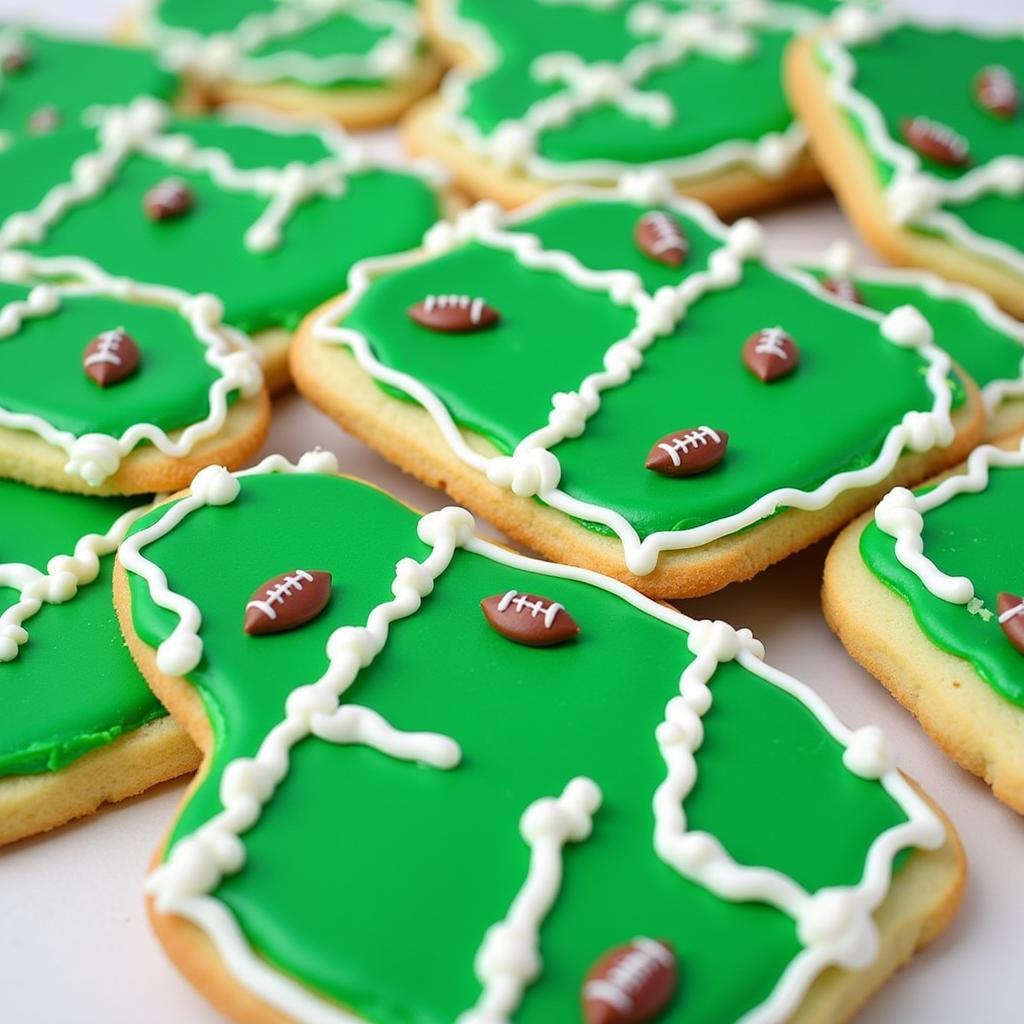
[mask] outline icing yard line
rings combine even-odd
[[[655,173],[646,172],[622,179],[618,192],[578,187],[542,199],[510,217],[488,202],[478,205],[450,224],[441,222],[426,235],[423,250],[360,262],[350,271],[348,291],[317,317],[312,332],[322,342],[347,346],[365,373],[406,393],[428,412],[454,454],[493,483],[523,497],[539,497],[544,503],[576,519],[604,524],[620,538],[627,567],[639,576],[655,571],[660,553],[698,547],[751,526],[784,507],[816,511],[826,507],[847,490],[877,484],[893,470],[906,448],[919,452],[953,441],[952,396],[948,383],[952,362],[934,343],[930,325],[910,307],[902,307],[885,316],[864,308],[855,308],[823,292],[809,274],[766,263],[773,272],[818,298],[878,325],[883,340],[915,350],[928,365],[925,380],[934,400],[930,411],[910,411],[889,432],[876,459],[867,466],[837,474],[810,492],[788,486],[776,489],[735,514],[698,527],[654,533],[642,539],[624,516],[609,508],[580,500],[560,489],[561,465],[549,447],[584,433],[588,419],[599,409],[601,391],[626,385],[643,361],[643,351],[686,319],[687,307],[709,292],[732,286],[741,280],[743,262],[759,257],[763,240],[757,223],[744,219],[727,229],[702,206],[677,197],[668,181]],[[585,378],[576,391],[554,395],[548,424],[519,441],[512,456],[485,456],[472,447],[442,401],[421,380],[381,364],[364,334],[338,325],[369,290],[376,276],[422,264],[469,241],[511,253],[525,267],[554,272],[584,290],[606,292],[615,305],[631,305],[638,312],[635,330],[606,350],[602,370]],[[724,244],[710,256],[707,271],[694,273],[675,288],[666,287],[649,296],[636,274],[626,270],[590,271],[567,252],[543,250],[536,236],[505,230],[565,203],[576,201],[613,201],[617,199],[664,205],[694,220]]]
[[[793,917],[803,947],[767,1001],[744,1018],[762,1024],[789,1016],[819,972],[832,963],[861,968],[875,958],[878,940],[870,915],[889,891],[894,856],[907,846],[935,849],[945,841],[943,825],[895,768],[883,735],[871,726],[851,733],[809,688],[762,663],[763,648],[748,632],[720,622],[696,621],[591,571],[537,561],[473,537],[473,517],[463,509],[451,507],[421,517],[417,533],[433,550],[422,563],[406,557],[397,564],[392,600],[373,609],[364,627],[340,627],[327,642],[328,669],[316,683],[295,688],[285,702],[286,717],[268,732],[254,758],[239,757],[227,765],[219,781],[223,811],[177,842],[147,883],[161,912],[180,914],[202,927],[241,982],[270,1003],[305,1020],[351,1024],[356,1018],[271,968],[248,945],[229,910],[210,895],[224,876],[244,868],[245,850],[240,836],[254,825],[288,771],[291,747],[312,734],[332,742],[368,742],[387,755],[420,760],[442,770],[455,769],[462,755],[455,740],[437,734],[400,733],[367,708],[339,703],[358,675],[383,650],[392,623],[416,613],[460,547],[504,566],[599,587],[686,634],[688,648],[697,658],[681,675],[681,697],[671,700],[657,738],[667,762],[668,778],[655,796],[655,846],[662,855],[672,846],[676,870],[727,899],[763,900]],[[738,865],[710,835],[687,832],[681,804],[696,778],[696,763],[675,761],[684,744],[692,757],[703,737],[699,719],[712,705],[707,685],[720,663],[733,661],[801,702],[846,751],[842,759],[850,772],[879,781],[909,818],[877,836],[869,849],[861,882],[855,887],[825,888],[811,895],[776,870]],[[177,615],[179,623],[157,650],[157,666],[168,675],[187,675],[202,659],[201,612],[190,600],[169,590],[165,573],[140,552],[204,505],[230,505],[238,496],[243,478],[270,473],[335,473],[338,465],[328,453],[310,452],[296,466],[275,455],[253,469],[231,474],[216,466],[198,473],[189,495],[168,508],[158,520],[123,543],[120,556],[125,569],[143,578],[155,603]],[[537,931],[558,890],[552,880],[556,854],[566,839],[583,840],[601,793],[591,780],[575,780],[558,801],[541,800],[526,811],[523,833],[543,863],[532,870],[506,921],[523,919]],[[481,1006],[497,1011],[487,1020],[505,1021],[524,990],[486,968],[491,958],[483,953],[478,964],[485,988]],[[549,823],[552,803],[564,828],[535,829],[538,820]],[[678,700],[688,705],[690,720],[679,712]],[[677,856],[683,840],[690,846],[686,856]]]

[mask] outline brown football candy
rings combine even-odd
[[[250,636],[259,636],[285,632],[306,624],[321,614],[329,601],[332,591],[332,575],[328,572],[297,569],[293,572],[280,574],[260,585],[247,603],[243,629]]]
[[[5,73],[10,74],[17,73],[27,68],[31,61],[31,55],[26,47],[18,45],[9,49],[0,59],[0,69]]]
[[[185,182],[176,178],[170,178],[162,181],[148,190],[143,198],[143,207],[146,214],[152,221],[159,222],[177,219],[187,214],[193,209],[195,201],[193,192]]]
[[[1000,592],[997,597],[998,621],[1000,626],[1010,643],[1020,652],[1024,655],[1024,598],[1008,592]]]
[[[55,106],[47,105],[35,110],[28,118],[26,126],[29,133],[33,135],[46,135],[55,131],[61,124],[63,119],[59,110]]]
[[[135,341],[121,326],[113,330],[105,331],[89,342],[83,353],[82,362],[85,373],[98,385],[105,388],[118,384],[133,375],[138,370],[141,360],[140,351]]]
[[[482,611],[489,624],[501,635],[514,642],[531,647],[550,647],[564,643],[578,635],[581,629],[561,604],[541,596],[509,590],[503,594],[490,596],[481,602]]]
[[[682,265],[689,253],[689,244],[679,219],[665,211],[658,210],[647,213],[640,217],[636,224],[634,236],[638,248],[647,256],[656,261],[671,267],[678,267]]]
[[[1020,103],[1020,90],[1015,77],[1009,68],[1001,65],[993,65],[985,68],[977,75],[974,86],[975,96],[980,106],[998,118],[1004,120],[1010,120],[1016,116]]]
[[[666,941],[639,937],[606,953],[587,972],[582,991],[583,1018],[586,1024],[641,1024],[655,1020],[663,1013],[674,996],[678,983],[678,963],[673,947]]]
[[[905,119],[901,123],[901,130],[906,142],[925,158],[948,167],[964,167],[970,162],[970,151],[968,142],[964,137],[946,125],[927,117],[919,116]]]
[[[847,278],[826,277],[822,282],[822,287],[831,294],[844,301],[859,305],[866,305],[863,294],[854,282]]]
[[[668,434],[661,438],[652,446],[645,464],[647,469],[669,477],[683,477],[702,473],[717,465],[724,457],[728,442],[728,433],[705,426],[700,426]]]
[[[760,330],[748,338],[743,347],[742,356],[744,363],[749,370],[763,382],[769,383],[791,374],[799,365],[799,350],[793,338],[779,327],[773,327]]]
[[[432,294],[407,309],[408,316],[416,323],[431,330],[444,333],[466,333],[484,330],[498,324],[501,315],[482,298],[461,294],[436,295]]]

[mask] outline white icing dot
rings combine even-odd
[[[918,347],[931,344],[933,340],[933,333],[931,325],[915,307],[904,305],[892,310],[885,318],[881,326],[881,333],[886,340],[901,347]]]
[[[868,779],[879,779],[890,771],[894,766],[894,756],[886,735],[878,726],[867,726],[859,729],[850,736],[843,757],[843,761],[848,770],[861,777]]]
[[[235,500],[240,490],[240,482],[222,466],[212,465],[203,469],[194,477],[190,489],[192,496],[201,503],[207,505],[220,506],[229,504]]]
[[[203,645],[198,635],[178,628],[157,649],[157,666],[162,674],[173,677],[185,676],[196,668],[202,659]]]
[[[456,546],[463,546],[472,538],[475,526],[474,518],[467,510],[460,507],[450,506],[428,514],[421,519],[417,528],[418,537],[425,543],[435,546],[453,539]]]
[[[337,457],[331,452],[319,448],[305,453],[299,458],[298,469],[303,473],[330,475],[336,475],[339,470]]]

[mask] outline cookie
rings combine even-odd
[[[150,0],[129,33],[153,50],[164,67],[185,75],[212,103],[237,102],[251,103],[289,113],[315,113],[332,118],[349,128],[368,128],[391,122],[416,100],[434,88],[440,74],[440,64],[427,50],[414,0],[359,0],[343,3],[298,4],[284,0]]]
[[[868,241],[892,263],[926,268],[984,290],[1013,315],[1024,318],[1024,119],[1014,98],[1024,85],[1024,37],[1019,30],[979,34],[985,30],[917,24],[894,15],[849,8],[828,33],[794,44],[786,65],[790,98],[809,132],[815,157],[847,213]]]
[[[934,328],[937,342],[968,373],[980,389],[987,416],[986,438],[992,440],[1014,436],[1024,429],[1024,324],[1002,312],[987,295],[968,286],[954,284],[927,272],[911,269],[857,266],[851,246],[838,242],[822,257],[808,259],[801,264],[837,297],[887,313],[904,304],[916,307]]]
[[[440,97],[426,100],[409,114],[403,125],[406,144],[415,153],[433,155],[451,168],[459,185],[472,197],[493,199],[510,208],[535,199],[560,184],[608,184],[643,166],[660,169],[679,191],[707,202],[727,216],[820,190],[821,180],[807,152],[805,132],[792,116],[779,78],[783,52],[793,35],[817,25],[832,3],[712,3],[684,8],[667,1],[557,3],[535,0],[500,5],[484,0],[428,0],[424,4],[428,27],[440,50],[457,66],[444,80]]]
[[[108,277],[92,265],[72,259],[45,260],[18,253],[0,254],[0,474],[37,486],[96,494],[142,494],[179,489],[203,466],[216,461],[239,467],[261,446],[269,426],[270,405],[257,358],[245,338],[222,324],[222,305],[210,295],[191,296],[171,288]]]
[[[675,198],[666,181],[647,174],[625,179],[619,191],[570,188],[510,217],[487,203],[430,232],[423,249],[362,264],[351,275],[349,292],[306,321],[291,356],[297,385],[311,401],[402,468],[490,519],[509,535],[552,559],[596,569],[658,597],[694,596],[743,579],[836,529],[900,482],[915,481],[963,457],[981,437],[984,411],[973,384],[961,372],[950,389],[951,361],[933,343],[931,328],[916,311],[902,306],[888,315],[842,302],[806,275],[763,262],[761,229],[749,219],[726,229],[700,204]],[[500,316],[490,327],[458,333],[424,327],[410,309],[432,296],[435,303],[461,304],[464,320],[480,299]],[[648,222],[674,223],[690,249],[680,266],[651,250]],[[757,368],[764,356],[776,369]]]
[[[875,510],[842,532],[827,560],[823,595],[827,619],[851,654],[917,716],[935,742],[962,766],[985,780],[999,799],[1024,815],[1024,642],[1020,630],[1020,610],[1024,579],[1019,563],[1018,519],[1014,513],[1024,498],[1024,447],[976,449],[963,467],[916,493],[898,487]]]
[[[0,687],[3,693],[3,713],[0,717],[0,844],[5,844],[57,826],[197,767],[197,750],[165,712],[141,678],[123,643],[110,597],[114,549],[147,505],[123,499],[97,499],[38,490],[7,480],[0,480]]]
[[[210,292],[223,302],[225,321],[254,338],[265,359],[265,374],[272,391],[287,384],[287,350],[291,332],[305,314],[343,287],[349,267],[360,258],[409,248],[437,218],[441,203],[437,175],[422,167],[402,170],[375,165],[354,141],[320,121],[298,125],[251,111],[227,111],[222,117],[172,119],[169,109],[148,99],[103,114],[95,131],[37,141],[8,155],[7,167],[17,184],[0,201],[0,249],[20,248],[39,256],[77,257],[76,265],[91,262],[110,274],[167,285],[192,293]],[[169,217],[158,209],[176,191],[181,209]]]
[[[178,76],[162,71],[149,53],[92,41],[67,39],[36,31],[0,25],[0,153],[25,141],[82,126],[84,115],[93,107],[126,104],[142,94],[170,102],[179,92]]]
[[[156,932],[178,966],[221,1011],[240,1021],[577,1021],[617,1021],[608,1004],[630,998],[654,1019],[710,1024],[740,1019],[836,1022],[845,1018],[953,914],[964,878],[961,854],[952,829],[897,769],[883,734],[871,726],[850,733],[805,686],[765,664],[750,631],[691,619],[594,573],[533,560],[476,539],[470,514],[455,506],[421,517],[374,487],[333,475],[334,460],[320,451],[292,466],[277,456],[236,476],[209,467],[186,495],[141,519],[120,551],[115,598],[129,644],[152,687],[207,752],[204,769],[181,809],[148,884]],[[277,614],[278,631],[254,635],[244,626],[261,602]]]

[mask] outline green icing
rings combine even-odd
[[[62,296],[60,308],[43,318],[27,317],[16,334],[0,339],[0,406],[8,411],[39,416],[58,428],[79,436],[93,431],[117,436],[136,423],[153,423],[167,432],[204,419],[209,411],[209,388],[220,375],[204,361],[204,349],[178,311],[98,297]],[[82,358],[86,345],[101,332],[122,327],[138,342],[142,355],[140,369],[133,376],[111,388],[101,388],[83,371]],[[24,299],[28,289],[0,282],[0,307]]]
[[[392,760],[374,750],[306,739],[293,748],[291,769],[254,827],[245,833],[246,867],[222,881],[213,894],[235,915],[254,950],[285,973],[381,1024],[448,1024],[480,994],[471,966],[486,929],[503,917],[526,875],[528,852],[517,827],[524,808],[543,795],[556,795],[577,774],[594,778],[605,794],[590,840],[567,848],[564,885],[540,936],[544,970],[515,1019],[526,1024],[575,1019],[582,976],[599,954],[639,933],[664,936],[677,945],[684,979],[671,1013],[694,1024],[735,1020],[768,997],[799,948],[791,920],[767,905],[723,902],[676,874],[653,854],[651,797],[666,773],[653,734],[691,656],[679,631],[598,588],[502,565],[461,550],[416,615],[395,624],[382,654],[357,680],[347,698],[375,709],[399,729],[431,730],[454,737],[463,749],[463,762],[450,773]],[[340,624],[362,624],[373,607],[389,599],[396,560],[427,555],[411,511],[358,482],[326,477],[247,477],[233,506],[203,508],[143,552],[168,575],[169,585],[202,609],[205,657],[190,679],[201,695],[215,735],[211,771],[182,812],[173,839],[189,834],[220,809],[217,788],[223,767],[235,756],[251,756],[282,713],[287,693],[324,672],[326,638]],[[872,839],[906,817],[881,786],[855,777],[842,766],[841,750],[800,702],[733,662],[716,672],[695,790],[686,803],[692,826],[718,834],[741,862],[777,867],[809,887],[858,884]],[[296,632],[253,640],[239,628],[244,606],[256,584],[296,564],[333,572],[333,598],[324,616]],[[583,629],[578,640],[562,648],[532,649],[509,643],[485,624],[478,602],[512,587],[563,602]],[[131,578],[134,628],[150,646],[166,639],[176,620],[153,604],[144,581]]]
[[[621,513],[642,536],[704,524],[745,509],[768,492],[787,486],[811,489],[837,473],[873,462],[889,430],[911,409],[930,410],[933,400],[924,378],[925,361],[915,352],[883,341],[878,324],[834,306],[758,264],[747,263],[741,284],[697,299],[672,336],[658,340],[646,351],[644,364],[626,385],[606,390],[583,435],[553,448],[563,468],[561,487],[571,495]],[[578,388],[583,377],[600,369],[606,348],[629,333],[635,321],[632,309],[615,306],[604,293],[582,291],[553,272],[526,269],[512,255],[474,243],[413,267],[378,277],[344,323],[366,335],[379,361],[420,379],[441,398],[458,424],[486,435],[505,451],[546,422],[554,393]],[[646,259],[633,243],[632,227],[646,208],[612,202],[566,204],[515,229],[538,234],[545,244],[563,247],[596,269],[636,269],[648,287],[669,283],[670,272]],[[682,480],[666,478],[644,469],[650,445],[667,433],[706,423],[731,434],[727,459],[715,470]],[[431,332],[409,321],[404,310],[431,292],[482,295],[503,314],[495,330],[459,336]],[[782,323],[800,345],[801,365],[793,376],[765,386],[742,366],[740,351],[749,334]],[[715,241],[688,217],[683,219],[694,248],[682,274],[703,270]]]
[[[257,59],[284,53],[298,53],[314,58],[330,58],[342,54],[363,55],[391,34],[384,25],[359,17],[356,11],[338,10],[307,27],[277,37],[247,51],[247,56]],[[217,0],[216,4],[205,0],[161,0],[155,6],[155,16],[162,27],[187,30],[205,36],[233,32],[247,17],[272,13],[290,5],[273,0]],[[340,78],[331,83],[331,87],[355,83],[365,86],[369,80]],[[413,0],[391,0],[390,6],[410,6]]]
[[[954,296],[944,297],[930,293],[923,285],[855,276],[855,282],[869,308],[887,313],[902,305],[915,306],[934,328],[936,343],[948,352],[981,388],[998,381],[1016,380],[1021,377],[1024,347],[1005,331],[988,321],[969,303]],[[815,269],[814,274],[819,280],[829,276],[822,271]]]
[[[111,601],[112,555],[101,559],[100,576],[64,605],[46,605],[24,624],[30,638],[14,661],[0,664],[0,776],[60,770],[82,755],[165,713],[141,678],[124,645]],[[79,538],[91,533],[105,533],[116,517],[133,507],[133,503],[122,499],[97,499],[41,491],[0,479],[0,561],[26,563],[43,572],[52,556],[72,553]],[[17,591],[0,587],[0,613],[18,601]]]
[[[294,328],[306,313],[344,289],[349,268],[360,259],[414,247],[438,217],[438,197],[420,177],[398,171],[371,169],[349,175],[344,193],[338,197],[317,196],[301,204],[284,226],[282,244],[269,252],[255,253],[244,246],[244,234],[266,209],[267,200],[252,193],[222,189],[206,174],[180,170],[145,155],[132,154],[103,193],[66,211],[31,250],[46,257],[71,254],[93,260],[109,273],[147,282],[171,285],[191,293],[212,292],[225,303],[225,319],[247,333],[274,327]],[[201,146],[224,149],[242,167],[283,166],[292,161],[312,162],[329,155],[321,137],[303,133],[281,133],[209,119],[179,121],[171,129],[194,137]],[[0,197],[0,217],[36,206],[53,186],[70,179],[72,158],[91,148],[80,132],[74,139],[45,139],[8,154],[3,169],[19,183],[13,201]],[[141,211],[146,191],[171,176],[184,180],[195,193],[195,210],[178,220],[153,223]]]
[[[740,60],[694,53],[649,74],[639,86],[645,92],[660,92],[669,97],[677,113],[669,125],[656,125],[607,103],[573,116],[563,125],[546,129],[540,135],[538,154],[559,165],[601,159],[637,165],[701,154],[730,139],[755,141],[767,134],[785,131],[794,121],[782,88],[780,66],[791,33],[778,28],[752,28],[754,51]],[[626,3],[603,9],[526,0],[515,4],[495,4],[489,0],[457,0],[458,17],[483,26],[501,55],[495,65],[470,83],[465,107],[460,113],[486,136],[505,120],[520,119],[533,103],[565,90],[562,82],[540,82],[531,69],[539,54],[568,52],[579,55],[586,63],[623,63],[630,51],[657,40],[652,34],[637,34],[629,27],[634,4]],[[668,14],[678,12],[679,6],[662,5]],[[715,116],[699,116],[699,112],[711,110]],[[832,4],[817,4],[804,6],[831,8]]]
[[[144,52],[91,41],[63,39],[32,31],[14,36],[23,39],[31,55],[30,64],[18,71],[0,74],[0,132],[8,132],[16,144],[32,138],[26,123],[42,107],[55,107],[62,117],[61,130],[80,126],[83,113],[93,106],[124,104],[142,94],[170,100],[177,90],[177,78],[158,69],[151,55]],[[4,175],[5,191],[8,178]]]
[[[979,493],[959,495],[924,514],[924,553],[942,572],[954,576],[965,576],[973,582],[976,596],[993,615],[988,621],[965,606],[947,602],[932,594],[915,574],[901,565],[894,553],[894,540],[871,521],[862,534],[860,548],[863,559],[874,575],[908,602],[921,629],[934,644],[953,655],[965,659],[996,692],[1014,705],[1024,707],[1024,657],[1013,647],[998,624],[996,601],[998,592],[1021,593],[1024,588],[1024,574],[1019,566],[1020,518],[1012,512],[1024,504],[1024,469],[992,466],[988,486]]]
[[[977,104],[974,93],[974,79],[983,68],[999,64],[1014,70],[1019,83],[1024,62],[1024,35],[985,36],[906,23],[888,32],[878,44],[866,43],[848,47],[857,67],[853,88],[877,107],[885,122],[889,138],[905,146],[900,127],[902,119],[926,115],[960,133],[970,144],[971,163],[968,168],[952,168],[921,157],[922,168],[931,176],[949,181],[1001,157],[1024,155],[1024,116],[1002,121]],[[976,234],[1019,250],[1024,232],[1024,195],[1000,195],[994,191],[967,202],[946,201],[941,210],[957,217]],[[882,183],[892,180],[894,168],[878,153],[872,154]],[[862,133],[864,128],[851,114]]]

